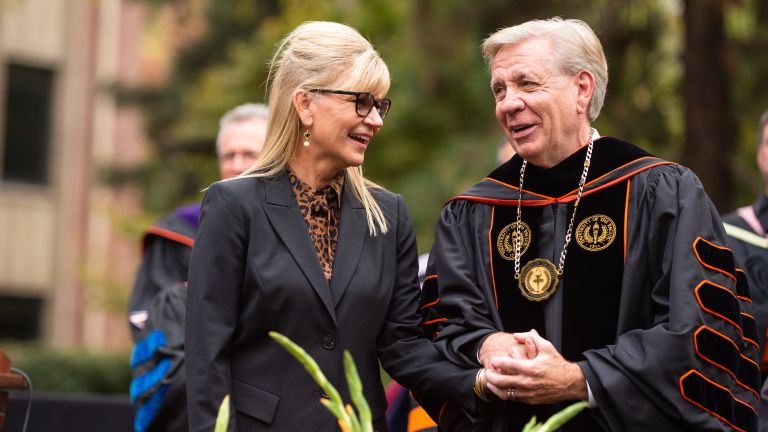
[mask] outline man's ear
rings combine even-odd
[[[306,89],[296,89],[293,93],[292,98],[292,102],[295,109],[298,114],[303,125],[308,128],[312,126],[313,123],[312,96]]]
[[[575,77],[577,88],[577,112],[580,114],[587,113],[589,106],[591,100],[595,89],[596,83],[594,76],[592,73],[586,70],[582,70]]]

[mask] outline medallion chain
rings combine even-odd
[[[564,245],[560,257],[557,270],[557,275],[562,276],[568,247],[570,242],[577,209],[581,199],[588,174],[593,149],[594,139],[593,141],[594,130],[590,129],[590,136],[586,155],[572,214],[569,222],[564,241]],[[520,280],[520,262],[521,241],[520,228],[522,224],[521,210],[522,206],[523,182],[527,161],[524,159],[520,170],[519,189],[519,193],[517,207],[515,244],[515,279]]]

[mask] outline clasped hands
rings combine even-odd
[[[482,344],[478,356],[481,363],[486,368],[485,377],[487,381],[487,389],[503,400],[511,400],[531,404],[549,404],[569,400],[587,400],[588,396],[585,378],[578,364],[566,361],[549,341],[541,337],[535,330],[523,333],[508,333],[500,332],[490,335]]]

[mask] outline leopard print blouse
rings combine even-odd
[[[342,170],[328,185],[316,190],[300,180],[293,172],[289,172],[289,180],[301,214],[306,224],[319,261],[323,269],[326,280],[330,283],[333,265],[339,234],[339,229],[341,196],[345,176]]]

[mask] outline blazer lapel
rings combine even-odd
[[[331,290],[326,280],[313,246],[305,223],[293,198],[293,193],[288,178],[288,173],[284,172],[277,177],[274,183],[268,184],[265,189],[265,211],[268,218],[273,227],[322,301],[336,325],[335,309]]]
[[[365,239],[369,236],[365,210],[345,180],[345,185],[342,198],[339,238],[333,265],[333,272],[330,285],[335,302],[334,307],[338,304],[347,288],[357,267]]]

